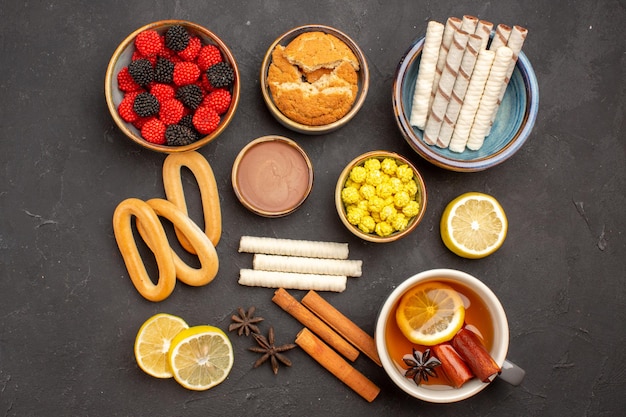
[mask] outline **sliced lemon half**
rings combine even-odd
[[[452,339],[464,323],[465,315],[465,308],[461,297],[458,292],[449,286],[439,282],[434,281],[419,284],[412,288],[403,295],[396,311],[396,321],[402,333],[413,343],[426,346],[432,346]]]
[[[183,330],[173,338],[168,355],[168,362],[174,378],[177,382],[187,389],[199,391],[206,390],[224,381],[232,369],[234,358],[232,345],[227,335],[220,329],[213,326],[201,325],[192,327]]]
[[[159,378],[171,378],[173,375],[169,367],[167,357],[172,339],[182,330],[187,329],[188,325],[182,318],[172,315],[164,313],[159,313],[146,320],[140,328],[135,339],[134,352],[137,364],[143,371],[152,376]]]
[[[503,208],[493,196],[476,192],[470,192],[461,195],[450,202],[445,209],[442,216],[440,226],[440,233],[445,246],[459,256],[472,259],[482,258],[492,254],[501,247],[506,237],[508,226],[507,218]]]

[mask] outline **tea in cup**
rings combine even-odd
[[[449,403],[469,398],[484,389],[496,376],[514,385],[521,383],[525,373],[521,368],[506,359],[509,343],[509,327],[504,309],[495,294],[480,280],[464,272],[450,269],[433,269],[416,274],[399,285],[384,302],[377,320],[375,335],[376,346],[384,369],[395,384],[411,396],[433,403]],[[445,325],[437,324],[423,334],[407,334],[407,319],[402,315],[412,307],[407,305],[407,297],[415,298],[415,292],[423,288],[432,289],[447,297],[448,308],[458,307],[458,311],[448,317]],[[447,340],[437,339],[443,335]],[[447,330],[446,326],[457,326]],[[424,344],[420,344],[415,340],[422,340]]]

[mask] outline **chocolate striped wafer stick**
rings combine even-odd
[[[430,145],[437,144],[437,139],[439,132],[451,95],[458,72],[469,35],[466,31],[457,30],[454,34],[450,49],[447,55],[446,63],[438,85],[436,94],[431,107],[424,131],[423,140]]]
[[[444,25],[435,21],[429,21],[427,28],[421,55],[421,59],[412,102],[412,107],[409,120],[411,125],[420,129],[424,129],[429,108],[431,93],[436,72],[437,61],[442,41],[444,29]]]
[[[474,118],[480,102],[489,73],[495,57],[495,52],[490,50],[485,49],[480,51],[476,62],[458,118],[449,145],[449,149],[454,152],[464,152]]]
[[[438,146],[445,147],[449,146],[452,135],[470,81],[481,45],[482,40],[480,36],[473,34],[468,37],[468,40],[454,85],[448,106],[439,133],[437,140]]]
[[[493,28],[493,23],[485,20],[479,20],[474,33],[480,37],[482,41],[479,49],[484,49],[487,47],[490,37],[491,32]]]
[[[505,79],[503,83],[497,103],[497,105],[491,117],[490,129],[486,132],[488,136],[492,125],[495,120],[497,112],[505,93],[511,76],[513,72],[523,45],[528,33],[527,29],[517,25],[514,25],[512,29],[506,46],[512,50],[513,55],[506,73]]]
[[[498,24],[496,28],[495,33],[490,45],[489,44],[489,49],[495,51],[502,46],[506,46],[509,37],[511,33],[512,29],[511,27],[505,24]]]
[[[442,41],[438,56],[435,75],[429,103],[429,111],[435,96],[440,79],[444,69],[448,54],[453,38],[455,32],[461,28],[462,20],[456,17],[449,17],[446,21],[443,34]]]
[[[506,80],[508,84],[508,82],[512,73],[518,58],[519,54],[526,39],[528,32],[526,28],[516,25],[514,25],[512,30],[506,46],[512,50],[513,56],[511,61],[507,70],[507,76]]]
[[[491,115],[497,107],[497,103],[502,85],[504,81],[509,64],[512,58],[512,50],[505,46],[497,49],[492,67],[485,85],[484,91],[478,107],[466,145],[468,149],[477,150],[481,148],[491,124]]]
[[[477,17],[469,15],[464,15],[462,19],[461,28],[459,29],[466,32],[469,34],[471,34],[475,32],[477,24],[478,24],[479,20]]]

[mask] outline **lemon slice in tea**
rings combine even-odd
[[[439,282],[434,281],[419,284],[412,288],[403,295],[396,311],[396,322],[404,336],[413,343],[426,346],[432,346],[452,339],[464,323],[465,315],[465,309],[462,298],[452,287]]]

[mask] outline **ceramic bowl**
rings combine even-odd
[[[129,139],[143,147],[151,150],[165,153],[184,152],[198,149],[217,138],[226,128],[232,120],[239,103],[240,91],[240,78],[237,64],[229,48],[218,36],[209,30],[194,23],[182,20],[164,20],[151,23],[139,28],[125,38],[116,49],[111,58],[106,71],[105,80],[105,96],[108,108],[116,124]],[[118,89],[117,74],[130,63],[132,55],[135,50],[134,41],[137,35],[146,30],[154,30],[163,35],[168,28],[175,25],[180,25],[186,28],[191,35],[199,36],[203,45],[214,44],[221,52],[223,60],[229,63],[233,70],[235,79],[231,86],[231,101],[230,108],[221,117],[220,124],[213,132],[188,145],[178,146],[161,145],[148,142],[141,135],[139,129],[123,120],[119,115],[117,109],[124,96],[123,92]]]
[[[406,236],[412,232],[418,225],[424,216],[427,205],[427,196],[426,187],[422,177],[416,167],[405,157],[393,152],[377,150],[362,154],[348,163],[341,173],[336,184],[335,195],[335,207],[342,222],[349,231],[361,239],[372,242],[379,243],[393,242]],[[345,203],[342,194],[353,168],[357,166],[363,166],[366,161],[371,158],[375,158],[382,162],[384,159],[389,158],[396,161],[397,166],[405,164],[412,170],[413,176],[412,178],[416,185],[417,190],[415,199],[419,205],[419,210],[416,215],[410,218],[405,228],[385,236],[381,236],[375,232],[369,233],[365,232],[350,221]]]
[[[271,114],[284,126],[294,131],[305,134],[316,135],[329,133],[342,127],[348,123],[359,111],[363,105],[367,95],[369,87],[369,71],[365,56],[354,40],[344,33],[334,28],[322,25],[313,24],[296,27],[282,34],[271,44],[266,53],[262,63],[260,74],[260,81],[263,98]],[[312,126],[296,122],[292,120],[283,114],[276,105],[273,99],[267,83],[267,79],[269,68],[272,62],[272,53],[277,45],[285,46],[298,36],[306,32],[313,32],[316,31],[324,32],[333,35],[341,40],[351,49],[358,59],[360,68],[358,72],[358,94],[350,111],[340,119],[330,124],[316,126]]]
[[[477,151],[466,150],[460,153],[453,152],[448,149],[426,144],[423,139],[423,131],[410,125],[409,118],[412,108],[412,102],[424,41],[423,37],[413,43],[401,59],[396,71],[393,87],[393,108],[400,131],[412,148],[426,160],[442,168],[460,172],[471,172],[484,170],[500,164],[514,155],[528,139],[536,120],[538,110],[539,96],[538,83],[532,66],[526,55],[521,52],[489,135],[485,138],[483,146]]]
[[[314,174],[313,167],[307,153],[294,141],[285,137],[274,135],[269,135],[252,140],[240,151],[235,160],[232,169],[232,184],[234,192],[241,203],[250,211],[261,216],[270,218],[285,216],[297,210],[305,201],[313,188]]]

